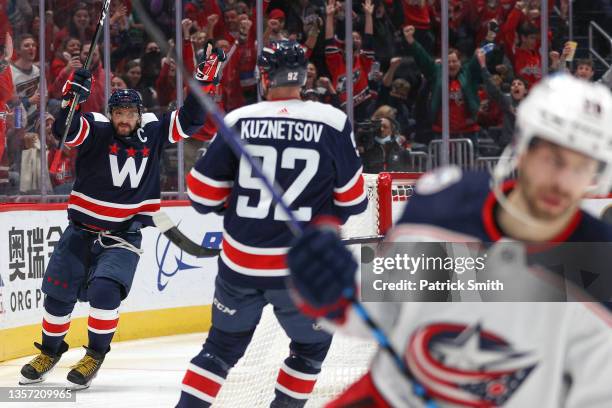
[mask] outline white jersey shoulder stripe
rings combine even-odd
[[[96,112],[92,112],[92,114],[94,121],[99,122],[103,122],[110,123],[110,121],[106,115]]]
[[[145,113],[142,115],[141,122],[141,127],[143,128],[148,124],[154,122],[159,121],[158,117],[155,114],[151,113]]]

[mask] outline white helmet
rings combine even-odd
[[[607,194],[612,186],[612,95],[606,86],[579,79],[567,74],[559,74],[548,77],[537,84],[520,104],[517,111],[515,137],[513,145],[504,152],[505,160],[501,160],[494,173],[495,179],[499,181],[508,176],[514,169],[517,157],[527,149],[532,139],[537,137],[582,153],[604,163],[604,168],[598,178],[594,193]]]

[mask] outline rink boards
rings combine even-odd
[[[210,324],[210,310],[217,267],[217,258],[198,259],[186,254],[172,244],[155,228],[144,228],[143,233],[143,254],[139,263],[130,295],[122,304],[120,322],[114,340],[124,340],[184,333],[207,330]],[[0,361],[34,353],[32,341],[40,341],[40,327],[43,311],[42,277],[55,243],[68,224],[64,203],[26,206],[0,206]],[[212,247],[219,247],[221,240],[222,218],[216,215],[202,215],[197,213],[185,202],[172,202],[166,204],[163,209],[179,226],[184,233],[197,242],[203,242]],[[77,303],[67,341],[72,347],[87,344],[87,303]]]

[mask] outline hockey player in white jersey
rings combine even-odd
[[[505,303],[382,302],[364,304],[380,325],[425,393],[419,396],[386,351],[380,350],[374,358],[368,373],[327,407],[420,407],[428,403],[440,407],[612,407],[612,318],[600,303],[523,302]],[[518,109],[515,141],[492,177],[482,174],[466,174],[454,167],[440,169],[422,177],[397,226],[387,235],[387,240],[473,241],[495,243],[501,239],[550,245],[565,242],[612,242],[612,227],[582,211],[579,206],[584,195],[596,185],[601,192],[609,192],[612,180],[612,97],[607,89],[566,76],[558,76],[541,81]],[[342,330],[358,334],[369,333],[343,295],[346,289],[355,285],[356,262],[330,229],[309,228],[287,254],[293,290],[300,308],[312,316],[326,317]],[[502,257],[490,259],[489,265],[508,275],[514,274],[510,259]],[[502,182],[515,168],[519,173],[516,181]]]
[[[212,326],[201,352],[192,359],[183,380],[178,407],[207,407],[213,402],[230,370],[244,354],[262,314],[263,307],[270,303],[279,322],[291,340],[288,355],[280,369],[275,388],[275,398],[271,406],[287,408],[304,406],[313,388],[331,342],[331,336],[316,325],[314,319],[301,315],[290,299],[284,283],[288,273],[285,257],[293,236],[286,223],[287,218],[258,179],[246,159],[235,155],[223,138],[216,135],[204,157],[199,160],[187,178],[188,194],[194,208],[200,212],[216,212],[224,214],[222,251],[219,258],[212,313]],[[306,79],[307,60],[302,47],[294,41],[281,41],[264,48],[259,58],[260,81],[266,101],[234,110],[225,117],[225,123],[234,127],[255,160],[260,160],[263,171],[270,179],[275,179],[284,192],[283,196],[300,224],[306,224],[318,216],[325,215],[337,217],[344,221],[351,215],[363,212],[367,204],[359,157],[356,148],[350,123],[343,112],[329,105],[300,100],[300,90]]]

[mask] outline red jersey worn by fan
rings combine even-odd
[[[402,3],[404,18],[404,26],[411,25],[415,27],[416,29],[427,30],[431,28],[431,24],[430,11],[426,0],[403,0]]]
[[[539,40],[534,50],[530,50],[522,48],[516,47],[515,42],[517,32],[523,13],[516,8],[511,11],[505,24],[503,24],[501,29],[502,33],[502,40],[504,43],[504,49],[514,68],[514,72],[516,76],[521,77],[527,80],[530,88],[542,78],[541,66],[541,56],[538,50],[539,46]]]
[[[460,80],[454,79],[449,81],[449,113],[450,133],[466,133],[478,131],[479,127],[472,117],[465,102],[463,92],[461,88]],[[434,132],[442,132],[442,113],[441,109],[438,113],[435,123],[431,126]]]
[[[371,45],[372,43],[372,36],[368,34],[363,34],[363,49],[359,51],[353,60],[353,76],[354,98],[354,105],[357,106],[371,98],[368,82],[368,75],[375,60]],[[340,42],[334,39],[326,41],[325,54],[326,63],[331,75],[333,84],[339,95],[342,107],[346,104],[346,66],[343,53],[340,48]]]

